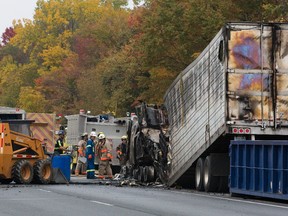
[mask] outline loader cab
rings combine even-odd
[[[10,129],[11,130],[28,136],[32,137],[32,133],[30,129],[31,124],[35,121],[33,120],[23,120],[17,119],[13,120],[9,119],[11,120],[0,120],[0,122],[7,123],[9,123]]]

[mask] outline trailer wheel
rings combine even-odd
[[[0,183],[3,184],[9,184],[14,180],[12,179],[0,179]]]
[[[38,160],[34,165],[34,179],[35,183],[44,184],[49,184],[51,182],[52,176],[52,172],[51,161],[49,160]]]
[[[13,179],[16,183],[21,184],[28,184],[32,181],[33,177],[33,170],[32,166],[28,160],[20,160],[16,162],[15,162],[14,166],[13,164],[12,173]]]
[[[209,156],[207,156],[204,163],[204,188],[206,192],[214,192],[218,190],[218,186],[219,180],[218,176],[214,176],[212,175],[212,171],[214,167],[213,166],[215,162],[213,162],[212,158]]]
[[[197,191],[204,191],[204,182],[203,184],[204,178],[204,160],[203,158],[199,158],[197,161],[195,173],[195,187]]]

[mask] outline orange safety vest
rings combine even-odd
[[[100,152],[101,154],[100,159],[101,161],[112,160],[113,158],[112,153],[111,155],[110,151],[106,146],[105,144],[104,147],[103,145]]]
[[[79,141],[78,146],[78,150],[79,156],[85,156],[85,148],[86,142],[84,140],[80,140],[82,141]]]

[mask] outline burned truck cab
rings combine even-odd
[[[167,116],[165,116],[165,110],[163,107],[159,107],[155,105],[147,105],[146,103],[142,103],[136,107],[136,111],[137,119],[131,120],[131,122],[128,130],[129,146],[128,150],[129,158],[130,172],[133,177],[138,180],[144,182],[155,181],[158,177],[163,183],[168,176],[168,155],[169,137],[167,131],[168,122],[167,120]]]

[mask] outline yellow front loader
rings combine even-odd
[[[32,137],[30,133],[30,125],[32,121],[22,120],[8,120],[10,121],[0,122],[0,182],[3,184],[8,184],[13,181],[19,184],[29,184],[30,182],[42,184],[48,184],[52,179],[52,172],[51,161],[49,157],[45,154],[40,140]]]

